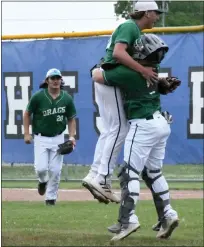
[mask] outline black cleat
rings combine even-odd
[[[47,186],[47,182],[42,182],[44,183],[39,182],[38,185],[38,192],[40,195],[44,195],[46,191]]]
[[[56,202],[56,200],[47,200],[46,199],[45,204],[49,206],[54,206]]]

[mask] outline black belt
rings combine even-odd
[[[34,133],[34,135],[39,135],[40,134],[41,136],[48,137],[54,137],[59,135],[63,133],[61,132],[55,135],[47,135],[42,133]]]
[[[149,120],[154,119],[153,115],[149,115],[151,116],[146,117],[146,120]]]

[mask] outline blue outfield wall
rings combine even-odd
[[[105,48],[109,37],[108,36],[98,37],[55,40],[42,40],[18,42],[2,42],[2,162],[27,163],[33,163],[33,144],[27,145],[23,142],[22,114],[26,106],[31,95],[38,90],[39,85],[43,80],[48,69],[55,67],[59,69],[63,72],[67,90],[73,95],[77,111],[77,147],[73,153],[64,157],[64,163],[81,164],[83,165],[92,163],[95,145],[98,137],[97,123],[101,121],[97,113],[97,108],[94,101],[94,93],[93,86],[89,71],[92,66],[104,55]],[[177,76],[181,79],[182,84],[175,93],[166,96],[162,96],[162,102],[163,110],[168,110],[173,116],[174,122],[171,126],[173,130],[168,141],[165,160],[165,164],[176,164],[180,163],[191,164],[199,164],[203,163],[203,158],[204,147],[203,143],[204,133],[204,88],[203,75],[204,71],[203,64],[203,33],[189,33],[185,34],[162,35],[162,37],[171,48],[162,64],[162,73]],[[119,162],[122,162],[123,155],[121,151]]]

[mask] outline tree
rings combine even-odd
[[[168,1],[168,12],[165,16],[165,26],[186,26],[199,25],[203,25],[204,22],[203,17],[204,19],[203,14],[204,2],[202,1],[194,1],[196,2],[190,1]],[[115,5],[115,13],[118,18],[121,17],[127,19],[129,18],[129,13],[132,12],[134,8],[133,3],[135,1],[118,1]],[[160,9],[161,7],[162,9],[162,2],[160,1],[156,1]],[[161,21],[156,25],[158,26],[162,26],[162,21]]]

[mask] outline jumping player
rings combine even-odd
[[[114,226],[118,231],[111,241],[117,241],[123,239],[137,230],[140,226],[138,218],[135,214],[135,208],[138,200],[140,189],[139,176],[145,168],[146,179],[153,194],[157,196],[155,205],[160,214],[161,226],[156,238],[168,238],[178,225],[178,216],[176,211],[171,208],[170,201],[170,197],[168,184],[162,173],[163,160],[165,155],[166,142],[170,134],[170,126],[161,113],[159,81],[149,84],[142,75],[120,64],[116,69],[101,71],[96,68],[93,72],[93,79],[100,83],[111,86],[116,86],[120,87],[124,94],[124,108],[130,124],[130,128],[125,141],[124,156],[124,163],[118,176],[120,180],[122,198],[119,211],[118,224]],[[141,38],[136,40],[134,48],[133,57],[138,61],[145,66],[151,66],[158,70],[158,66],[161,62],[168,49],[167,45],[156,35],[150,34],[148,35],[142,35]],[[103,193],[100,186],[93,182],[91,184],[98,192]],[[167,93],[172,91],[171,88]]]
[[[57,153],[58,145],[64,143],[64,132],[68,123],[69,137],[75,146],[76,142],[74,137],[76,132],[76,125],[75,121],[76,111],[72,98],[68,93],[61,89],[63,82],[61,72],[57,69],[51,69],[47,72],[45,82],[40,86],[45,88],[38,91],[31,98],[24,114],[24,140],[26,144],[30,144],[32,140],[29,130],[30,121],[32,115],[32,128],[34,135],[34,162],[35,170],[39,180],[38,187],[38,191],[40,195],[44,195],[46,193],[45,199],[46,205],[55,205],[58,191],[63,160],[63,156]]]
[[[111,179],[119,153],[120,152],[129,127],[124,113],[122,96],[120,89],[116,86],[110,87],[105,85],[101,85],[96,82],[94,83],[96,100],[98,106],[100,115],[102,122],[102,130],[100,136],[96,145],[93,163],[87,176],[82,180],[82,184],[100,201],[107,203],[110,201],[120,203],[120,198],[111,190]],[[139,38],[143,29],[151,29],[159,18],[159,16],[162,12],[154,1],[146,2],[142,2],[138,1],[135,5],[135,12],[130,15],[131,19],[126,21],[117,28],[112,35],[106,47],[106,54],[103,65],[101,67],[102,71],[105,65],[111,69],[121,64],[122,64],[135,71],[141,73],[146,80],[157,79],[158,75],[151,67],[145,67],[140,64],[131,57],[132,53],[132,47],[136,39]],[[95,183],[99,184],[104,192],[105,197],[98,193],[91,185],[93,179]]]

